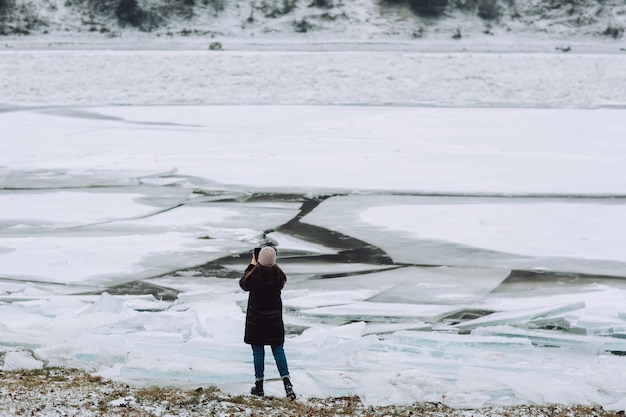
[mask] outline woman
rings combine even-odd
[[[241,289],[249,292],[246,320],[244,341],[252,346],[255,372],[255,385],[251,390],[251,395],[264,396],[263,389],[265,346],[270,345],[280,375],[283,381],[287,397],[293,400],[296,396],[290,381],[287,362],[283,346],[285,337],[284,322],[283,324],[281,291],[287,279],[285,274],[276,263],[276,251],[270,245],[261,249],[256,259],[253,254],[251,262],[239,282]]]

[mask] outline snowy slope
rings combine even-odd
[[[3,0],[0,4],[0,33],[5,35],[82,33],[106,37],[118,37],[126,33],[140,31],[156,36],[253,37],[302,39],[313,37],[361,39],[389,38],[408,39],[441,37],[447,38],[471,35],[501,36],[510,33],[568,37],[587,36],[612,39],[622,38],[626,24],[626,7],[621,0],[581,0],[574,2],[517,0],[513,1],[451,0],[440,17],[424,16],[409,7],[409,2],[386,0],[204,0],[192,1],[140,0],[134,5],[132,0],[85,0],[67,1],[63,0],[25,1]]]

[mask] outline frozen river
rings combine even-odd
[[[247,393],[251,378],[251,354],[242,340],[246,295],[236,285],[254,246],[274,243],[289,280],[284,293],[288,339],[286,343],[293,378],[303,396],[358,394],[369,404],[403,403],[418,400],[441,401],[454,406],[559,402],[588,402],[623,408],[626,342],[626,254],[626,225],[623,136],[626,131],[621,110],[467,109],[247,106],[147,107],[136,106],[9,111],[0,114],[3,132],[0,178],[1,339],[3,368],[49,365],[80,366],[120,380],[183,385],[214,384],[230,392]]]
[[[230,393],[247,393],[253,378],[250,348],[243,343],[246,295],[236,284],[255,245],[273,243],[289,279],[283,294],[288,339],[285,346],[296,391],[304,397],[358,394],[366,404],[398,404],[432,400],[459,407],[557,402],[598,404],[615,409],[626,409],[626,253],[626,127],[619,80],[624,57],[595,56],[616,63],[595,86],[582,83],[598,66],[590,54],[575,68],[567,56],[531,55],[539,72],[565,68],[572,74],[560,85],[551,77],[534,81],[530,77],[507,84],[507,76],[491,71],[481,80],[472,75],[473,65],[459,79],[417,81],[406,72],[407,64],[449,71],[445,59],[496,68],[508,59],[515,69],[524,57],[443,55],[394,54],[396,84],[373,77],[367,94],[353,96],[355,71],[366,62],[380,62],[367,54],[351,54],[344,68],[350,82],[338,88],[337,62],[317,54],[303,54],[329,71],[314,73],[302,95],[286,95],[300,77],[289,75],[265,90],[243,72],[226,76],[211,100],[210,86],[181,67],[157,77],[120,80],[120,73],[102,72],[90,83],[87,74],[124,57],[151,73],[166,67],[167,54],[95,51],[88,54],[34,51],[2,54],[0,70],[14,75],[14,82],[1,86],[0,119],[0,365],[3,370],[47,365],[80,366],[110,378],[144,384],[215,385]],[[237,60],[263,69],[240,53],[220,56],[212,72]],[[206,62],[190,53],[176,54],[190,68]],[[277,379],[266,387],[268,394],[282,394]],[[45,61],[54,77],[34,75]],[[389,106],[340,104],[385,104],[395,95],[400,100]],[[261,79],[270,82],[272,72],[264,68]],[[197,89],[184,90],[190,77]],[[278,373],[268,365],[270,378]],[[113,61],[96,60],[104,54]]]

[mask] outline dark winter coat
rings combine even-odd
[[[239,283],[242,289],[249,292],[244,339],[245,343],[255,345],[280,345],[284,343],[285,333],[282,312],[282,306],[281,291],[287,279],[281,269],[276,266],[270,267],[257,266],[249,265]]]

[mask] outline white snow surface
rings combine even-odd
[[[103,45],[88,43],[75,45],[81,50],[53,49],[46,45],[33,50],[19,49],[21,45],[16,41],[14,47],[0,50],[0,73],[6,74],[0,97],[0,104],[29,106],[78,104],[82,105],[123,104],[349,104],[372,105],[478,106],[535,107],[558,106],[576,107],[623,106],[626,95],[626,55],[620,49],[625,44],[609,45],[594,53],[583,44],[578,52],[555,53],[554,48],[559,42],[541,44],[531,51],[507,50],[496,44],[467,41],[462,44],[439,42],[440,48],[432,50],[417,43],[380,44],[367,42],[331,45],[329,50],[310,50],[318,44],[242,44],[224,39],[225,49],[232,42],[232,50],[210,51],[202,46],[167,44],[156,50],[125,50],[124,47],[141,48],[143,43],[132,39],[126,43],[112,43],[113,49],[91,49]]]
[[[0,368],[7,370],[51,365],[78,366],[124,382],[192,387],[211,383],[230,393],[248,393],[253,377],[251,349],[242,342],[246,297],[233,277],[241,274],[254,247],[268,241],[278,244],[279,262],[289,277],[283,296],[288,334],[285,346],[295,390],[303,398],[355,394],[371,405],[435,401],[458,407],[558,402],[599,404],[608,408],[623,409],[626,341],[626,263],[624,245],[626,56],[612,45],[584,43],[585,52],[562,54],[548,40],[508,52],[497,41],[454,44],[441,41],[418,47],[411,43],[329,43],[331,51],[317,50],[320,44],[272,42],[256,45],[233,39],[233,51],[206,51],[193,39],[183,46],[139,41],[104,43],[63,41],[63,48],[42,44],[42,40],[8,39],[0,56],[0,124]],[[332,232],[384,252],[391,260],[384,264],[366,256],[348,262]],[[299,223],[309,234],[282,228],[313,199],[324,200]],[[267,394],[282,395],[277,373],[267,356]],[[164,287],[176,297],[159,299]]]

